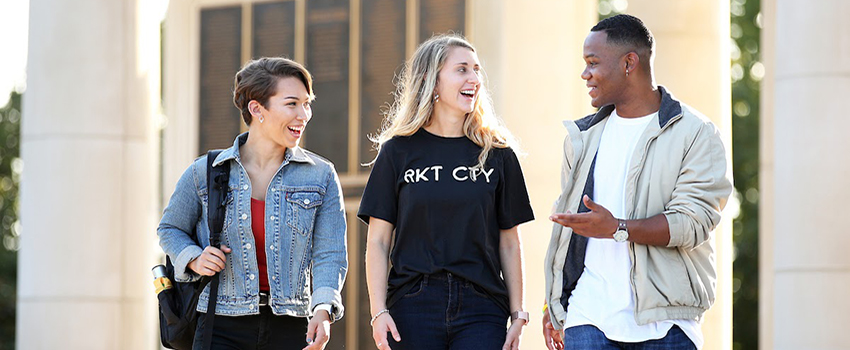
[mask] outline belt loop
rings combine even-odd
[[[427,286],[428,284],[429,279],[429,275],[425,274],[424,276],[423,274],[423,286]]]

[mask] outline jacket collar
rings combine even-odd
[[[217,166],[225,161],[233,159],[241,161],[239,150],[240,146],[246,142],[248,138],[248,131],[237,136],[232,146],[222,151],[216,158],[213,163],[213,166]],[[289,161],[299,162],[314,165],[315,163],[302,148],[297,146],[294,148],[286,148],[284,162]]]
[[[680,102],[670,93],[663,86],[659,85],[658,88],[661,94],[661,102],[659,110],[659,127],[662,128],[674,118],[682,113],[682,107]],[[585,131],[606,118],[612,113],[615,108],[615,105],[606,105],[599,109],[597,113],[589,115],[584,118],[575,121],[576,125],[579,127],[580,131]]]

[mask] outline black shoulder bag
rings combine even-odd
[[[166,275],[172,282],[173,287],[158,293],[161,343],[166,348],[182,350],[191,350],[198,320],[200,316],[196,310],[199,297],[206,285],[210,285],[209,301],[205,321],[205,327],[203,337],[203,349],[210,349],[219,283],[219,273],[212,276],[202,276],[199,281],[184,283],[175,281],[173,264],[166,256]],[[208,152],[207,163],[208,209],[208,224],[210,228],[210,245],[214,247],[220,247],[223,226],[226,206],[226,199],[229,176],[230,162],[225,162],[213,168],[213,162],[222,150],[212,150]]]

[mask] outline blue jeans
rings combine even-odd
[[[610,349],[639,350],[696,350],[695,346],[685,333],[677,326],[672,327],[664,338],[636,343],[630,343],[614,341],[607,339],[603,332],[596,327],[591,325],[583,325],[567,328],[564,333],[564,345],[565,349],[576,350],[606,350]]]
[[[478,287],[472,283],[449,273],[440,273],[426,276],[401,299],[390,307],[390,313],[398,329],[402,341],[398,344],[389,335],[388,340],[392,350],[414,349],[419,350],[436,350],[501,349],[506,339],[508,313],[502,309]]]

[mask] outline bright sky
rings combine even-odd
[[[0,46],[3,50],[0,50],[0,106],[6,106],[9,95],[13,88],[22,91],[26,88],[26,74],[25,74],[27,54],[28,22],[29,0],[0,0]]]

